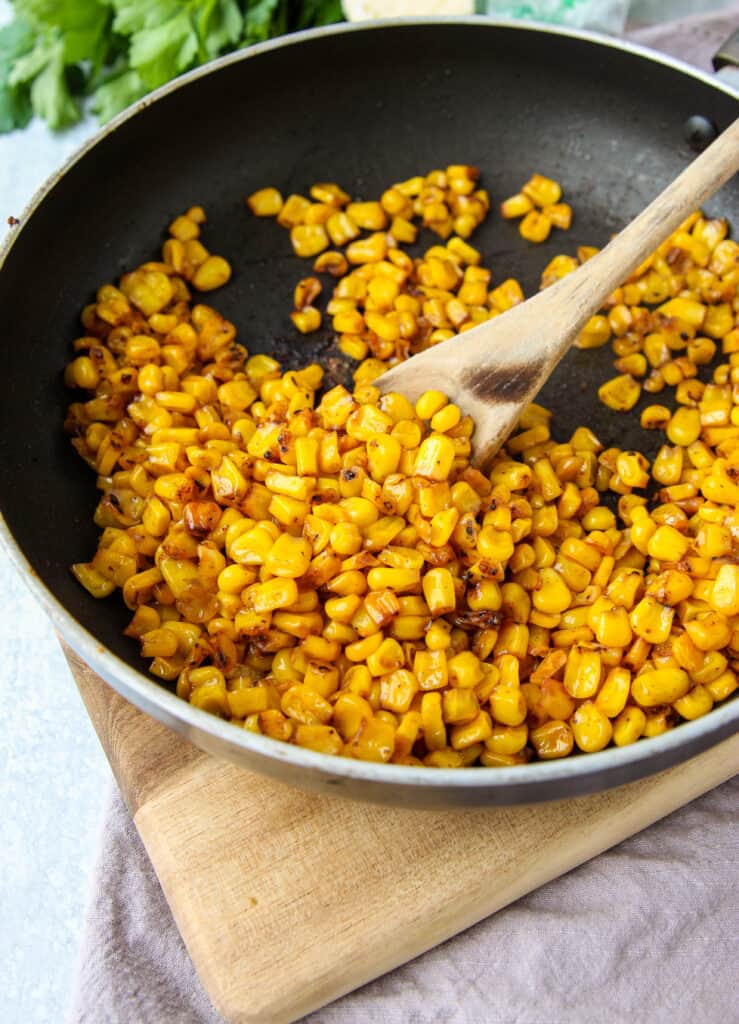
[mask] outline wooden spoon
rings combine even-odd
[[[549,288],[503,314],[456,337],[429,348],[387,371],[374,382],[383,392],[398,391],[414,401],[427,389],[439,389],[475,419],[473,456],[476,464],[484,468],[516,424],[524,407],[531,402],[589,319],[601,308],[604,301],[671,232],[739,170],[739,118],[596,256]]]

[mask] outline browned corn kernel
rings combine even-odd
[[[268,187],[256,191],[247,198],[246,202],[253,214],[261,217],[278,216],[283,206],[283,199],[278,190],[272,187]]]
[[[551,222],[548,216],[543,212],[532,208],[524,217],[520,223],[519,228],[519,232],[523,238],[530,242],[537,244],[541,243],[547,239],[551,230]]]
[[[529,180],[522,188],[522,192],[532,200],[538,207],[544,207],[559,203],[562,193],[561,186],[555,181],[537,173],[533,175]]]
[[[623,375],[612,379],[601,386],[598,391],[599,397],[604,404],[616,411],[625,412],[633,408],[639,398],[640,392],[640,385],[630,375]]]

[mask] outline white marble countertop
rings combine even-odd
[[[0,906],[3,918],[0,946],[4,982],[0,1016],[3,1024],[57,1024],[63,1020],[70,993],[101,817],[111,774],[48,620],[0,548],[0,702],[4,710],[0,739]],[[11,213],[18,216],[36,189],[97,127],[91,120],[55,137],[36,121],[26,131],[0,137],[0,236]],[[671,0],[638,0],[632,7],[648,20],[729,6],[727,0],[681,0],[673,12]],[[0,25],[8,18],[8,4],[0,0]]]

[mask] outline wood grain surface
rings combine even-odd
[[[739,772],[739,734],[667,773],[601,794],[536,806],[450,812],[399,810],[307,794],[208,756],[124,701],[66,647],[67,659],[200,978],[212,1001],[228,1024],[276,1024],[293,1021],[420,954],[532,890],[626,838]]]

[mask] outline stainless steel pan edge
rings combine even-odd
[[[409,807],[453,807],[528,803],[570,797],[611,787],[654,773],[696,754],[739,730],[739,701],[734,700],[705,717],[645,742],[596,754],[506,769],[442,770],[425,771],[402,766],[373,764],[325,756],[242,731],[189,705],[122,661],[85,630],[38,578],[1,516],[0,537],[10,558],[48,614],[56,629],[82,658],[123,697],[209,753],[278,779],[314,791]],[[433,24],[483,24],[575,38],[647,57],[735,97],[735,90],[696,69],[643,48],[592,33],[568,32],[546,26],[475,17],[464,19],[402,19],[310,31],[263,44],[212,62],[165,86],[120,115],[77,152],[39,190],[21,217],[21,225],[8,237],[0,250],[0,270],[25,224],[63,175],[102,140],[140,111],[188,83],[223,67],[277,48],[295,45],[317,36],[345,34],[396,25]]]

